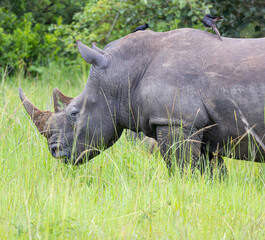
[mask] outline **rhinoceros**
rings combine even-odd
[[[214,155],[221,155],[227,153],[227,146],[232,145],[228,153],[235,158],[260,162],[264,160],[264,153],[257,148],[250,151],[249,144],[253,139],[245,134],[244,124],[238,117],[238,113],[231,99],[238,105],[260,138],[264,137],[265,65],[265,38],[255,39],[236,39],[223,37],[223,42],[214,35],[197,29],[177,29],[169,32],[156,32],[149,30],[132,33],[108,44],[103,50],[95,46],[89,47],[77,39],[77,44],[80,54],[87,63],[92,64],[86,85],[80,95],[74,98],[66,97],[57,89],[53,90],[55,112],[41,111],[30,102],[20,88],[19,94],[25,108],[38,129],[47,138],[50,151],[53,157],[63,159],[67,162],[75,163],[82,163],[86,159],[91,159],[105,149],[113,145],[121,135],[124,129],[130,129],[137,132],[142,131],[146,136],[156,139],[160,147],[162,155],[170,169],[173,157],[177,164],[183,157],[195,163],[203,156],[210,160]]]

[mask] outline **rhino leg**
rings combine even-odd
[[[217,169],[218,173],[216,174],[218,174],[220,178],[226,176],[227,174],[227,168],[221,155],[216,154],[211,152],[208,151],[210,150],[206,150],[206,145],[202,145],[202,153],[203,157],[201,159],[200,164],[200,168],[201,174],[204,174],[208,169],[210,177],[213,177],[214,170]]]
[[[209,163],[210,170],[209,168],[210,172],[210,176],[213,177],[214,169],[218,168],[217,169],[217,173],[221,179],[222,176],[223,177],[227,176],[228,172],[227,174],[227,168],[222,157],[220,156],[214,156],[214,154],[212,153],[210,153],[210,165]]]
[[[199,166],[201,151],[202,134],[195,129],[187,129],[174,126],[171,127],[167,126],[156,126],[156,139],[160,148],[161,155],[162,155],[166,163],[168,168],[171,169],[172,165],[175,164],[182,170],[191,164],[192,169]]]
[[[140,144],[144,144],[149,150],[151,154],[152,153],[156,150],[157,144],[156,140],[152,138],[148,137],[141,132],[139,132],[137,133],[129,130],[127,131],[126,132],[126,136],[136,142],[138,139],[140,142]]]

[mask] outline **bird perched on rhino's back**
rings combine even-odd
[[[208,28],[212,28],[216,33],[217,34],[219,39],[222,41],[221,35],[220,34],[217,28],[215,23],[218,21],[223,19],[223,17],[215,17],[210,14],[206,14],[203,18],[202,23],[203,21],[204,26]]]
[[[133,33],[137,31],[142,30],[142,31],[150,27],[148,23],[144,23],[146,24],[139,26],[135,29],[131,32]]]

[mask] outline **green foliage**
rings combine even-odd
[[[225,17],[221,24],[222,35],[226,36],[239,38],[238,37],[246,38],[244,37],[264,37],[265,27],[265,23],[264,19],[265,13],[264,0],[257,0],[253,1],[243,0],[228,1],[210,0],[206,0],[205,3],[211,3],[213,7],[211,11],[213,15],[220,15]]]
[[[224,16],[225,19],[218,25],[222,35],[232,37],[260,37],[264,36],[265,24],[263,19],[265,14],[265,10],[263,0],[249,1],[245,0],[227,1],[208,0],[200,1],[174,0],[170,1],[148,0],[140,0],[136,1],[132,0],[89,0],[85,1],[79,0],[18,0],[14,1],[6,0],[2,0],[0,4],[0,65],[20,66],[29,71],[34,71],[38,65],[45,65],[51,60],[62,61],[66,64],[70,64],[77,57],[77,52],[75,46],[75,40],[80,39],[89,45],[92,41],[96,41],[102,47],[111,41],[129,34],[135,27],[148,22],[152,30],[157,31],[167,31],[178,28],[189,27],[205,29],[201,22],[205,13],[211,12],[214,15]]]
[[[5,0],[0,2],[0,65],[4,66],[8,64],[12,66],[19,66],[27,69],[32,65],[47,64],[49,60],[59,60],[64,52],[63,48],[64,44],[61,41],[57,31],[52,30],[50,26],[58,26],[62,24],[69,24],[72,22],[72,18],[76,11],[80,11],[84,1],[66,0],[19,0],[13,1]]]
[[[74,22],[70,25],[61,26],[60,29],[72,34],[65,39],[64,40],[68,42],[73,40],[75,38],[80,38],[87,42],[97,41],[102,46],[113,40],[120,38],[130,33],[133,29],[142,24],[148,22],[152,30],[157,31],[167,31],[181,27],[188,27],[192,26],[198,28],[200,20],[203,16],[203,10],[209,8],[203,2],[175,0],[176,1],[159,1],[155,0],[145,1],[136,1],[130,0],[126,1],[104,0],[100,0],[86,5],[81,13],[77,13],[74,17]],[[190,17],[186,17],[187,13]]]

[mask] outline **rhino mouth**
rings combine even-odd
[[[70,150],[67,148],[58,148],[58,145],[56,145],[57,149],[55,154],[55,150],[50,150],[53,157],[59,159],[64,163],[66,164],[79,165],[84,164],[86,161],[91,159],[100,153],[100,151],[96,151],[95,149],[89,149],[79,154],[76,153],[72,154]]]
[[[78,159],[79,157],[75,154],[73,155],[69,149],[65,147],[58,146],[57,144],[54,144],[49,147],[52,156],[57,159],[60,159],[62,163],[69,164],[73,164],[78,165],[84,162],[83,159]],[[77,161],[79,162],[75,163],[77,159],[79,160]]]
[[[101,151],[96,148],[91,147],[81,152],[76,151],[75,149],[71,149],[60,142],[51,142],[49,145],[49,150],[52,156],[57,159],[60,159],[63,163],[68,164],[78,165],[83,164],[87,161],[93,158],[99,154],[100,152]]]
[[[54,158],[61,159],[67,158],[71,157],[70,150],[66,147],[64,147],[60,144],[57,143],[53,143],[49,145],[49,149],[51,154]]]

